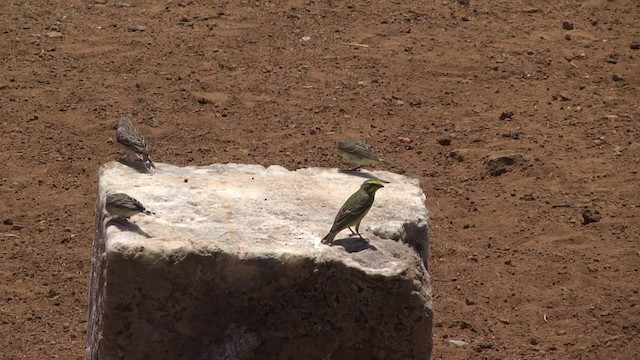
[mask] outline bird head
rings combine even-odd
[[[372,179],[374,180],[368,180],[364,182],[361,186],[362,189],[371,194],[376,192],[379,189],[384,187],[380,180],[376,179]]]

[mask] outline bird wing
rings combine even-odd
[[[334,225],[332,230],[339,229],[343,229],[353,225],[359,221],[366,213],[371,206],[373,199],[367,199],[367,201],[362,201],[358,203],[355,202],[355,196],[353,196],[347,200],[347,201],[342,207],[336,216],[334,221]]]
[[[347,140],[338,142],[339,149],[352,153],[356,153],[366,157],[374,159],[378,159],[379,156],[372,150],[370,146],[363,142],[359,140]]]
[[[136,152],[142,154],[148,154],[148,148],[144,137],[135,127],[128,118],[125,117],[119,120],[118,125],[116,132],[116,138],[117,142],[125,146],[130,148]]]

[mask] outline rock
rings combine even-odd
[[[470,298],[466,298],[465,301],[466,305],[470,305],[469,306],[477,304],[476,303],[476,301]]]
[[[451,145],[451,139],[447,138],[441,138],[437,140],[438,144],[440,144],[442,146],[447,146]]]
[[[604,58],[604,61],[611,64],[617,64],[618,61],[616,57],[612,56],[609,56]]]
[[[3,224],[8,225],[13,225],[14,222],[13,221],[11,218],[7,218],[3,220]]]
[[[447,342],[453,345],[461,347],[469,345],[469,343],[465,341],[456,339],[447,339]]]
[[[129,26],[128,24],[127,30],[131,32],[143,32],[147,30],[147,27],[141,25],[135,24],[130,24]]]
[[[470,4],[470,0],[458,0],[459,4],[467,6]]]
[[[363,177],[340,173],[336,170],[312,168],[289,171],[276,165],[266,169],[257,165],[219,164],[202,167],[179,167],[158,163],[154,172],[142,173],[113,161],[100,169],[91,277],[88,334],[88,359],[322,359],[429,359],[432,347],[432,299],[426,263],[428,256],[428,214],[418,181],[388,172],[375,172],[376,176],[390,182],[377,193],[376,200],[360,229],[368,242],[349,236],[348,230],[339,234],[331,247],[319,242],[328,231],[339,207],[362,183]],[[126,192],[156,212],[156,216],[136,215],[127,222],[107,220],[102,210],[106,192]]]
[[[558,97],[561,101],[571,101],[572,99],[569,95],[563,94],[559,94]]]
[[[454,150],[449,153],[449,157],[459,162],[463,162],[464,160],[464,155],[461,151],[457,150]]]
[[[585,225],[592,223],[598,222],[601,220],[601,216],[598,211],[591,211],[590,209],[586,208],[582,210],[582,214],[583,220],[582,224]]]
[[[63,34],[57,31],[51,31],[44,34],[46,37],[53,38],[63,38],[64,36]]]
[[[513,118],[514,114],[514,113],[510,111],[505,111],[507,112],[502,112],[499,118],[501,120],[511,120]]]
[[[612,80],[617,82],[618,81],[623,81],[624,79],[621,75],[617,74],[613,74],[612,76]]]
[[[630,43],[630,49],[635,50],[636,50],[640,49],[640,41],[638,41]]]
[[[493,155],[486,158],[485,163],[487,169],[488,175],[493,176],[498,176],[510,171],[512,171],[514,165],[516,165],[524,161],[523,155],[517,154],[506,154],[504,155]]]
[[[574,28],[574,24],[572,22],[568,21],[563,21],[562,26],[563,29],[566,30],[573,30]]]

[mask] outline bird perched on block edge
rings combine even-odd
[[[329,233],[322,239],[322,243],[326,244],[330,244],[339,232],[347,228],[350,230],[352,235],[356,234],[362,238],[359,229],[360,223],[371,207],[374,201],[375,194],[377,190],[384,187],[379,179],[369,180],[363,182],[359,190],[350,196],[338,212],[336,216],[332,227]],[[355,225],[355,232],[350,228]]]
[[[369,145],[360,140],[354,139],[344,139],[338,142],[338,153],[345,161],[356,166],[348,171],[356,170],[364,166],[379,162],[385,162],[385,160],[374,152]]]
[[[144,166],[148,171],[152,166],[155,170],[155,166],[149,156],[149,149],[144,137],[134,126],[129,118],[125,116],[119,119],[116,131],[116,141],[126,150],[127,154],[136,156],[143,161]]]
[[[149,215],[155,214],[148,210],[136,199],[124,193],[114,193],[106,195],[105,208],[112,216],[121,218],[125,220],[134,215],[142,213]]]

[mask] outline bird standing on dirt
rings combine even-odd
[[[366,165],[381,162],[385,162],[383,158],[377,155],[367,144],[360,140],[354,139],[344,139],[338,142],[338,154],[346,161],[356,166],[348,171],[356,170]]]
[[[359,229],[360,223],[371,207],[374,201],[375,194],[378,189],[384,187],[379,179],[365,181],[361,186],[359,190],[349,197],[337,214],[330,232],[322,239],[322,243],[330,244],[339,232],[347,228],[351,231],[352,235],[356,234],[362,238]],[[355,232],[350,228],[355,225]]]
[[[149,215],[153,215],[153,213],[145,208],[138,200],[124,193],[114,193],[106,195],[105,208],[112,216],[121,218],[126,220],[130,217],[142,213]]]
[[[116,131],[116,141],[126,150],[127,154],[136,156],[143,161],[144,166],[148,171],[152,166],[155,170],[155,166],[149,156],[149,150],[144,137],[134,126],[129,118],[125,116],[119,119]]]

